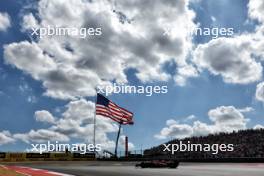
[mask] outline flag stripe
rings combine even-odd
[[[100,94],[97,94],[96,115],[101,115],[110,118],[115,121],[122,124],[133,124],[133,113],[119,106],[113,102],[109,100]]]
[[[99,115],[103,115],[108,117],[112,117],[118,120],[129,121],[132,119],[130,118],[125,118],[125,116],[114,115],[116,114],[112,112],[108,112],[110,111],[106,108],[104,107],[97,106],[96,114]],[[116,117],[118,118],[115,118]]]
[[[111,112],[115,112],[114,113],[123,117],[132,119],[133,114],[129,113],[131,112],[127,113],[127,111],[124,111],[124,109],[120,107],[119,107],[111,102],[110,101],[109,105]]]
[[[113,120],[117,122],[121,121],[118,119],[113,118],[110,114],[104,111],[97,111],[96,115],[97,113],[97,115],[101,115],[112,119]]]
[[[126,114],[121,113],[121,112],[116,110],[116,109],[111,108],[107,108],[104,106],[100,105],[96,105],[97,107],[97,109],[103,109],[104,111],[117,117],[124,120],[129,119],[130,120],[133,118],[131,116],[127,116]]]
[[[117,122],[120,122],[120,119],[114,118],[110,115],[108,113],[102,112],[98,112],[97,115],[101,115],[105,117],[107,117]],[[126,122],[124,121],[122,122],[128,124],[129,122],[128,121]]]
[[[99,94],[98,93],[97,105],[99,105],[95,107],[100,108],[101,108],[105,111],[109,113],[107,113],[108,117],[110,115],[115,118],[117,118],[123,121],[132,120],[132,117],[130,116],[128,116],[127,112],[122,108],[121,108],[117,105],[109,100],[103,96]]]
[[[112,102],[110,100],[109,106],[116,109],[121,112],[127,114],[131,116],[133,116],[133,113],[130,112],[123,108],[118,106]]]
[[[97,109],[105,112],[109,114],[110,115],[116,116],[116,117],[120,118],[120,119],[124,117],[121,113],[116,113],[110,109],[98,107],[100,108]]]

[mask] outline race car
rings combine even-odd
[[[179,162],[174,160],[153,160],[151,161],[144,161],[135,165],[136,167],[147,168],[177,168],[179,164]]]

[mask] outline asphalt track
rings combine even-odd
[[[264,163],[257,164],[257,163],[208,163],[181,163],[177,169],[157,168],[146,168],[148,169],[135,168],[134,163],[102,162],[58,162],[50,163],[47,162],[43,163],[31,163],[15,164],[34,168],[41,169],[79,176],[264,176]]]

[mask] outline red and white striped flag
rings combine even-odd
[[[98,93],[97,95],[96,110],[96,115],[101,115],[110,118],[115,121],[121,124],[125,125],[127,124],[132,125],[133,123],[133,113],[119,106],[102,95]]]

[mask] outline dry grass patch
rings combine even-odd
[[[24,176],[26,175],[22,174],[16,172],[12,170],[7,169],[9,168],[4,168],[6,167],[0,165],[0,176]]]

